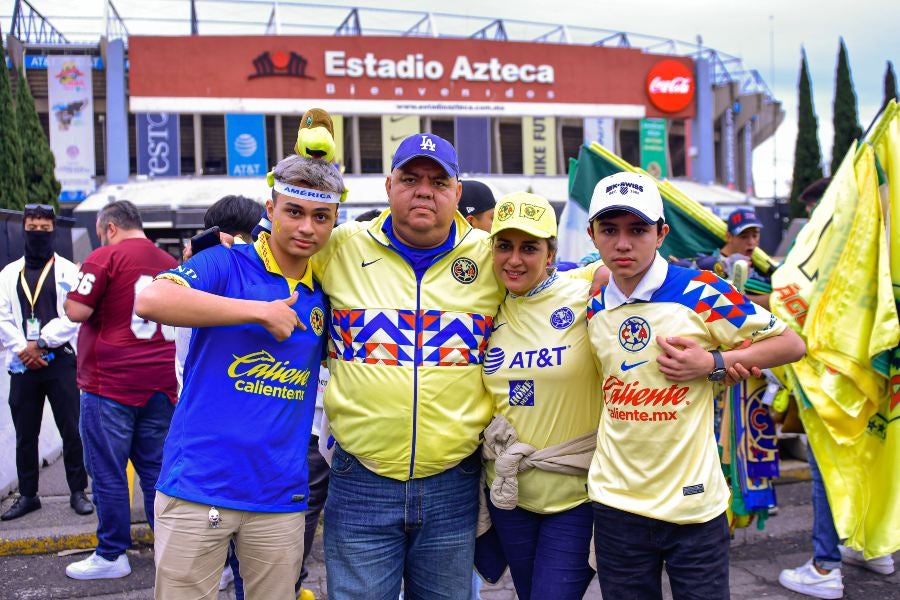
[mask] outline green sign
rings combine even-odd
[[[660,180],[667,178],[667,144],[666,119],[640,119],[640,155],[641,167],[651,175]]]

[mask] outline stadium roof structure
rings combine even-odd
[[[484,39],[499,41],[520,41],[632,48],[654,53],[706,59],[711,64],[713,86],[732,86],[739,95],[758,94],[768,103],[778,103],[759,71],[745,67],[740,58],[702,45],[700,38],[693,42],[631,32],[513,19],[504,19],[438,12],[377,8],[363,8],[346,5],[322,4],[285,0],[157,0],[151,2],[119,2],[124,10],[118,10],[111,0],[105,2],[102,15],[90,15],[80,11],[43,15],[27,0],[15,0],[12,15],[0,14],[0,23],[9,20],[8,34],[23,43],[31,52],[43,50],[50,52],[62,46],[71,51],[95,46],[101,38],[127,40],[129,35],[274,35],[401,36]]]

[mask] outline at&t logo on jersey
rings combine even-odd
[[[574,312],[568,307],[563,307],[556,310],[551,314],[550,323],[555,329],[562,330],[571,326],[575,319]]]
[[[487,374],[491,374],[499,370],[503,365],[505,357],[505,353],[501,347],[492,347],[486,354],[483,363],[483,371]]]
[[[558,366],[562,364],[564,351],[570,346],[534,349],[516,352],[506,366],[508,369],[543,368]],[[504,366],[506,355],[503,349],[499,347],[493,347],[486,353],[482,368],[486,374],[492,374]]]
[[[648,344],[651,337],[651,329],[647,321],[641,317],[637,316],[633,316],[627,318],[622,324],[619,329],[618,338],[620,345],[626,350],[630,352],[637,352],[645,348]]]

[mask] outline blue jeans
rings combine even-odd
[[[564,512],[552,514],[540,514],[517,507],[511,510],[496,508],[488,498],[488,507],[493,525],[497,531],[504,554],[507,560],[518,597],[523,600],[541,600],[551,598],[562,600],[581,600],[594,574],[588,562],[593,525],[593,513],[591,504],[587,502]]]
[[[155,488],[161,466],[163,445],[174,409],[166,394],[155,392],[144,407],[126,406],[110,399],[82,391],[81,398],[80,430],[84,449],[86,470],[92,479],[93,501],[96,506],[98,521],[96,554],[108,560],[114,560],[131,546],[131,519],[126,470],[127,460],[131,459],[140,481],[148,523],[153,527]]]
[[[668,575],[674,600],[726,600],[730,597],[729,586],[729,562],[730,531],[725,513],[705,523],[691,524],[677,524],[658,520],[594,503],[594,535],[598,577],[603,597],[618,600],[651,600],[663,598],[661,577],[663,565]]]
[[[380,476],[367,469],[354,457],[336,445],[332,463],[325,513],[324,541],[329,598],[333,600],[397,600],[403,580],[406,600],[470,600],[481,461],[477,452],[454,467],[431,477],[400,481]]]
[[[813,514],[812,535],[814,564],[823,569],[830,570],[841,567],[842,558],[839,548],[840,539],[836,531],[823,479],[811,447],[807,443],[807,451],[812,483],[812,494]]]

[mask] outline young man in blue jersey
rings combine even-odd
[[[598,430],[597,447],[588,478],[588,494],[593,501],[597,573],[604,598],[662,598],[661,570],[665,566],[675,598],[725,599],[729,597],[728,554],[730,533],[725,513],[730,493],[720,467],[713,428],[713,382],[722,380],[738,363],[748,369],[773,367],[800,359],[806,349],[801,339],[786,325],[712,273],[671,265],[657,253],[669,230],[655,180],[635,173],[617,173],[598,182],[591,200],[588,232],[613,277],[588,304],[589,334],[603,382],[604,413]],[[754,343],[740,347],[748,339]]]
[[[292,155],[275,166],[273,195],[266,205],[273,232],[261,235],[255,244],[205,250],[177,268],[162,274],[137,297],[136,312],[146,319],[194,329],[185,366],[184,387],[164,449],[155,513],[156,598],[214,598],[230,540],[234,540],[248,598],[291,598],[302,558],[304,522],[308,493],[307,450],[318,380],[317,375],[324,350],[327,301],[313,274],[310,259],[329,239],[336,217],[336,208],[344,189],[340,172],[322,161]]]

